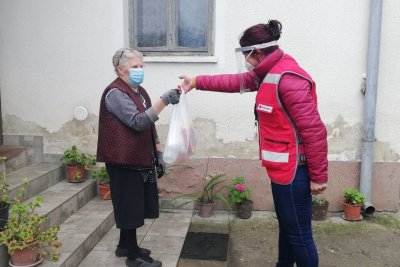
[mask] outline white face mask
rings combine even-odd
[[[255,50],[253,50],[246,56],[245,61],[245,66],[248,71],[252,71],[255,67],[250,63],[247,61],[247,60],[253,52]]]

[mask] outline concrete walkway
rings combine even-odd
[[[163,262],[162,267],[176,267],[179,260],[180,253],[193,215],[193,210],[173,210],[171,211],[165,211],[160,213],[160,218],[155,220],[146,220],[144,226],[138,229],[138,242],[140,246],[152,250],[151,258],[152,257]],[[119,230],[114,226],[80,264],[80,267],[107,267],[111,266],[116,267],[122,267],[126,266],[125,262],[125,258],[117,258],[114,253],[119,240]]]

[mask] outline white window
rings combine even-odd
[[[213,56],[214,0],[130,0],[129,10],[130,24],[129,26],[130,46],[141,51],[144,55],[159,56],[194,55]]]

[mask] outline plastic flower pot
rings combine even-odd
[[[344,219],[346,220],[353,221],[357,221],[362,219],[361,212],[361,205],[353,205],[345,203],[344,203],[343,209],[344,207]]]
[[[40,261],[39,251],[37,245],[32,245],[32,246],[16,251],[12,254],[10,255],[11,259],[11,263],[15,266],[34,266],[35,264],[36,263]]]
[[[99,189],[99,194],[101,198],[101,199],[106,200],[111,200],[111,196],[110,185],[108,184],[100,184],[98,185]]]
[[[73,183],[77,183],[84,182],[86,179],[86,169],[83,167],[70,166],[66,166],[68,183],[69,182]]]
[[[214,203],[198,203],[198,215],[203,218],[207,218],[212,216],[213,213]]]
[[[0,233],[3,230],[8,220],[9,210],[10,206],[8,203],[0,207]]]
[[[313,204],[312,207],[312,220],[319,221],[325,220],[327,217],[327,215],[329,204]]]
[[[242,219],[248,219],[250,218],[252,213],[253,201],[251,200],[244,200],[241,202],[236,204],[237,212],[237,216]]]

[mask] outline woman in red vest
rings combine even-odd
[[[298,267],[311,267],[318,266],[318,255],[312,235],[311,218],[312,210],[311,194],[320,194],[326,189],[328,180],[327,141],[327,133],[326,128],[319,115],[317,107],[316,87],[314,81],[307,72],[302,69],[292,57],[284,53],[277,45],[277,41],[280,37],[282,26],[278,20],[271,20],[266,24],[258,24],[246,29],[240,39],[240,48],[236,49],[238,59],[244,62],[237,67],[247,67],[245,72],[237,74],[205,75],[192,77],[186,76],[180,76],[183,81],[181,89],[188,91],[194,88],[200,90],[232,93],[250,91],[257,91],[255,111],[259,135],[260,159],[270,178],[276,214],[279,222],[279,256],[276,266],[293,266],[295,262]]]
[[[97,155],[97,162],[105,162],[107,172],[110,177],[110,186],[116,227],[120,229],[120,236],[118,245],[115,253],[117,257],[127,257],[126,264],[130,267],[160,267],[162,263],[153,259],[149,256],[152,251],[138,246],[136,229],[144,225],[144,218],[159,218],[159,211],[157,181],[157,177],[162,176],[162,154],[154,122],[158,120],[158,114],[169,104],[175,104],[179,102],[179,92],[176,88],[168,91],[152,104],[149,96],[144,88],[140,85],[143,81],[144,76],[143,65],[143,56],[139,51],[127,48],[122,48],[115,53],[112,60],[115,72],[118,77],[105,88],[100,103]]]

